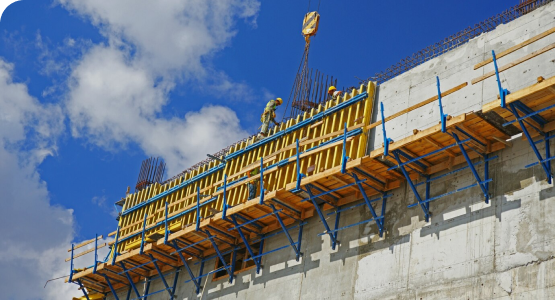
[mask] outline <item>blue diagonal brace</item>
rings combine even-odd
[[[379,236],[381,237],[383,236],[384,226],[384,220],[385,206],[387,198],[383,197],[382,209],[382,213],[381,218],[378,217],[372,205],[370,200],[367,195],[362,185],[362,181],[358,178],[356,174],[354,172],[350,174],[355,180],[358,187],[364,199],[364,200],[372,215],[375,220],[379,230]],[[383,196],[386,193],[382,193]]]
[[[120,262],[120,264],[122,268],[124,271],[125,275],[127,278],[136,295],[138,296],[136,297],[141,297],[140,293],[139,292],[134,284],[132,279],[130,275],[129,275],[127,270],[123,262]]]
[[[211,233],[207,230],[205,232],[209,237],[211,243],[216,252],[218,257],[219,257],[220,261],[228,274],[230,278],[230,281],[234,276],[235,275],[231,272],[230,268],[225,261],[224,257],[223,256]]]
[[[200,279],[196,280],[195,281],[195,277],[190,267],[185,259],[182,254],[178,246],[176,240],[172,241],[173,246],[176,250],[176,254],[177,252],[179,256],[192,281],[193,281],[197,289],[200,289]]]
[[[155,262],[157,261],[153,256],[153,255],[149,253],[148,256],[151,258],[152,262],[156,269],[166,289],[170,296],[170,299],[174,299],[174,295],[172,294],[171,289],[167,283],[164,276],[161,271],[157,263]]]
[[[430,213],[428,207],[423,201],[407,171],[406,171],[405,167],[402,162],[397,151],[393,151],[394,156],[397,162],[398,162],[398,166],[401,170],[407,181],[416,198],[420,205],[425,215],[425,221],[427,222],[429,221]]]
[[[456,133],[452,132],[451,133],[451,134],[456,141],[456,142],[460,149],[468,165],[480,187],[484,195],[486,204],[487,203],[489,203],[489,193],[487,185],[482,181],[473,164],[465,149],[464,150],[464,145],[460,140]]]
[[[336,238],[337,235],[332,232],[329,226],[319,205],[316,201],[316,197],[314,197],[310,187],[308,184],[305,188],[309,196],[309,199],[312,203],[325,228],[326,232],[330,237],[332,244],[332,249],[334,250],[336,245],[338,242]]]
[[[83,293],[87,300],[90,300],[84,286],[82,284],[80,280],[77,280],[77,282],[81,289]]]
[[[536,156],[542,167],[547,176],[547,180],[550,185],[552,181],[552,176],[550,166],[545,162],[543,162],[544,160],[538,150],[534,142],[527,129],[523,123],[523,121],[519,119],[520,117],[518,112],[515,106],[514,106],[512,102],[509,106],[510,106],[511,111],[515,117],[517,119],[520,126]],[[548,145],[549,141],[549,139],[546,140],[546,145]]]
[[[231,215],[231,219],[242,240],[245,245],[248,252],[251,257],[254,257],[255,255],[252,250],[250,246],[248,241],[244,235],[240,226],[235,217],[235,215]],[[260,264],[260,260],[255,259],[253,260],[255,263],[258,271],[261,267]]]
[[[116,292],[111,283],[108,276],[104,274],[101,275],[105,278],[105,279],[112,293],[114,298],[117,300],[119,300],[119,299]]]
[[[495,51],[493,49],[492,52],[493,61],[495,69],[496,77],[498,85],[499,93],[501,102],[501,106],[502,108],[506,108],[506,96],[510,93],[507,89],[503,89],[502,87],[498,69]]]
[[[440,86],[440,81],[438,76],[436,76],[437,86],[438,95],[438,99],[440,111],[440,117],[441,125],[441,130],[444,134],[446,131],[446,125],[447,117],[448,115],[443,113],[443,109],[441,93]]]
[[[278,211],[273,204],[269,204],[272,209],[276,218],[280,224],[280,225],[290,244],[296,254],[296,261],[299,261],[300,256],[302,256],[302,254],[300,251],[300,247],[295,246],[295,242],[292,239],[283,221],[280,216]]]

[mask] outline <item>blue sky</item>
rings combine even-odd
[[[162,156],[168,164],[167,178],[229,144],[256,131],[261,110],[271,97],[287,98],[303,51],[304,41],[300,33],[303,15],[307,12],[308,1],[214,0],[210,1],[64,0],[51,1],[23,0],[9,5],[0,22],[0,188],[5,192],[1,200],[6,217],[0,221],[4,228],[26,220],[25,224],[2,238],[0,244],[11,261],[0,260],[0,268],[13,271],[12,279],[0,282],[0,290],[7,291],[9,299],[58,299],[70,286],[41,288],[46,279],[64,275],[69,266],[61,262],[70,243],[90,239],[95,233],[106,234],[116,229],[113,203],[124,196],[126,187],[135,185],[141,161],[150,156]],[[311,66],[339,78],[339,87],[358,85],[356,77],[367,78],[421,49],[506,9],[519,1],[484,0],[450,1],[323,1],[320,5],[321,20],[318,34],[312,41],[309,61]],[[318,2],[312,1],[310,10],[316,10]]]

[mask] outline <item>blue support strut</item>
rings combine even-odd
[[[209,236],[210,240],[210,241],[218,256],[220,260],[220,261],[224,267],[230,278],[231,281],[233,276],[234,276],[226,262],[216,243],[213,238],[211,233],[210,233],[207,229],[205,233]]]
[[[262,205],[264,201],[264,191],[263,174],[263,157],[261,157],[260,160],[260,176],[259,180],[260,188],[260,202],[258,202]]]
[[[84,286],[83,285],[80,280],[77,280],[77,282],[81,289],[83,293],[87,300],[90,300]]]
[[[346,165],[349,158],[346,153],[346,148],[347,130],[347,124],[345,121],[344,128],[343,143],[342,152],[342,156],[341,163],[342,163],[341,168],[341,172],[343,175],[346,171]]]
[[[446,128],[447,114],[444,114],[443,111],[442,99],[441,94],[440,85],[440,81],[438,76],[436,76],[437,83],[438,97],[438,98],[440,113],[441,128],[441,132],[445,133],[446,132]]]
[[[492,51],[493,62],[494,64],[495,70],[498,86],[499,93],[501,102],[501,106],[502,108],[506,108],[506,96],[510,93],[507,89],[503,89],[502,87],[498,69],[495,51],[493,49]]]
[[[518,112],[514,104],[512,102],[509,106],[513,114],[517,119],[520,126],[537,158],[546,174],[548,183],[551,184],[552,180],[552,176],[550,167],[550,163],[549,166],[544,160],[538,150],[533,140],[523,122],[523,120],[519,120],[520,117]],[[547,139],[546,142],[546,150],[549,150],[547,145],[549,144],[549,139]]]
[[[104,274],[102,274],[106,281],[112,293],[114,298],[117,300],[119,300],[119,299],[116,292],[111,283],[108,276]]]
[[[120,264],[122,269],[124,270],[125,275],[127,278],[136,295],[138,296],[136,297],[141,297],[140,293],[139,292],[134,284],[130,275],[129,275],[124,263],[122,261]]]
[[[151,253],[147,255],[151,258],[152,262],[156,269],[166,289],[170,296],[170,299],[174,299],[174,295],[172,294],[171,289],[168,285],[157,263],[156,264],[156,260]]]
[[[250,246],[248,241],[244,235],[241,229],[241,227],[237,221],[235,217],[235,215],[231,215],[231,219],[244,244],[248,252],[251,257],[254,257],[255,255],[252,250]],[[254,259],[253,261],[255,262],[258,271],[260,268],[260,260],[258,260]]]
[[[389,154],[389,144],[393,142],[393,140],[387,137],[385,126],[384,107],[383,102],[380,102],[381,110],[382,128],[384,144],[384,156],[388,156]]]
[[[362,185],[362,180],[361,182],[355,173],[351,173],[350,175],[354,178],[361,193],[363,197],[365,202],[371,213],[373,218],[375,219],[379,230],[379,236],[381,237],[383,236],[384,226],[384,222],[383,218],[384,218],[383,212],[385,212],[385,208],[386,200],[388,198],[383,198],[382,211],[382,216],[378,217]],[[386,193],[382,193],[383,196]]]
[[[145,236],[145,232],[147,217],[147,213],[145,213],[144,218],[142,233],[140,248],[140,254],[143,254],[144,246]]]
[[[325,228],[325,233],[327,233],[330,237],[332,244],[332,249],[335,250],[335,247],[338,242],[335,235],[330,228],[319,205],[316,201],[315,197],[314,197],[310,186],[306,186],[306,192],[308,193],[309,197],[310,200],[315,208],[320,219]]]
[[[465,149],[464,150],[464,145],[460,140],[456,133],[452,132],[451,134],[456,141],[468,165],[479,185],[484,195],[486,204],[487,203],[489,203],[489,193],[487,185],[483,182],[482,181],[475,168]],[[489,178],[485,178],[486,180]]]
[[[93,274],[96,274],[98,258],[97,254],[98,246],[98,234],[95,234],[95,242],[94,257]]]
[[[164,244],[167,244],[168,234],[169,230],[168,229],[168,202],[165,202],[165,218],[164,223],[165,227],[164,238]]]
[[[296,261],[299,261],[300,256],[302,256],[302,254],[300,251],[300,247],[295,246],[296,243],[294,243],[288,231],[279,214],[279,213],[273,204],[270,204],[270,206],[274,212],[275,215],[279,223],[291,246],[295,252],[296,254]]]
[[[397,151],[393,152],[395,158],[398,163],[399,168],[400,168],[416,198],[422,209],[425,215],[425,221],[427,222],[429,221],[430,213],[427,206],[423,201],[407,171],[406,171],[405,167],[402,162]]]
[[[115,265],[116,259],[118,254],[117,249],[118,245],[118,241],[120,233],[120,227],[118,224],[115,240],[113,247],[112,260],[111,264],[114,265]]]
[[[190,267],[185,259],[182,254],[178,246],[176,241],[171,241],[173,242],[172,245],[176,250],[181,260],[191,279],[194,283],[197,289],[200,289],[200,279],[196,280],[195,281],[195,277]]]
[[[224,220],[226,219],[227,209],[228,209],[227,202],[227,174],[224,174],[223,193],[223,207],[222,216],[222,220]]]

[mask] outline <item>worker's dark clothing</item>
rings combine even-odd
[[[254,199],[256,197],[256,193],[257,189],[256,184],[255,186],[256,181],[251,181],[247,183],[247,184],[249,196],[248,200]],[[259,174],[259,170],[258,168],[254,170],[253,170],[248,174],[250,174],[249,178],[258,174]]]

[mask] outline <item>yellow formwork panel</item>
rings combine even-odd
[[[301,153],[342,135],[346,123],[350,130],[362,128],[362,133],[347,139],[348,158],[355,159],[364,156],[367,144],[367,133],[365,128],[370,124],[375,92],[375,83],[360,87],[334,101],[329,101],[272,129],[271,134],[276,134],[316,115],[343,103],[366,91],[367,97],[363,100],[347,106],[317,122],[300,128],[230,159],[218,170],[181,188],[175,189],[194,177],[219,166],[220,162],[212,161],[163,185],[154,184],[138,192],[127,195],[123,208],[124,212],[138,205],[144,206],[123,215],[119,222],[118,252],[138,248],[142,237],[143,225],[146,216],[145,238],[155,233],[163,233],[165,216],[166,202],[168,206],[168,218],[180,215],[167,223],[172,232],[193,225],[196,221],[197,190],[200,189],[201,204],[216,197],[214,201],[200,208],[200,218],[205,219],[223,210],[223,179],[227,173],[227,183],[226,196],[228,206],[234,206],[247,201],[248,193],[247,182],[254,181],[258,187],[259,175],[248,179],[243,179],[249,171],[260,166],[260,158],[264,159],[264,168],[290,158],[290,163],[264,171],[264,188],[268,191],[277,191],[296,181],[297,172],[296,157],[296,141],[299,140]],[[341,164],[343,144],[340,140],[301,154],[300,164],[301,174],[314,175]],[[253,144],[254,139],[236,144],[230,148],[228,156]],[[163,193],[167,194],[155,200],[150,199]],[[233,184],[233,181],[243,180]],[[175,188],[174,192],[167,192]],[[144,205],[148,201],[152,202]]]

